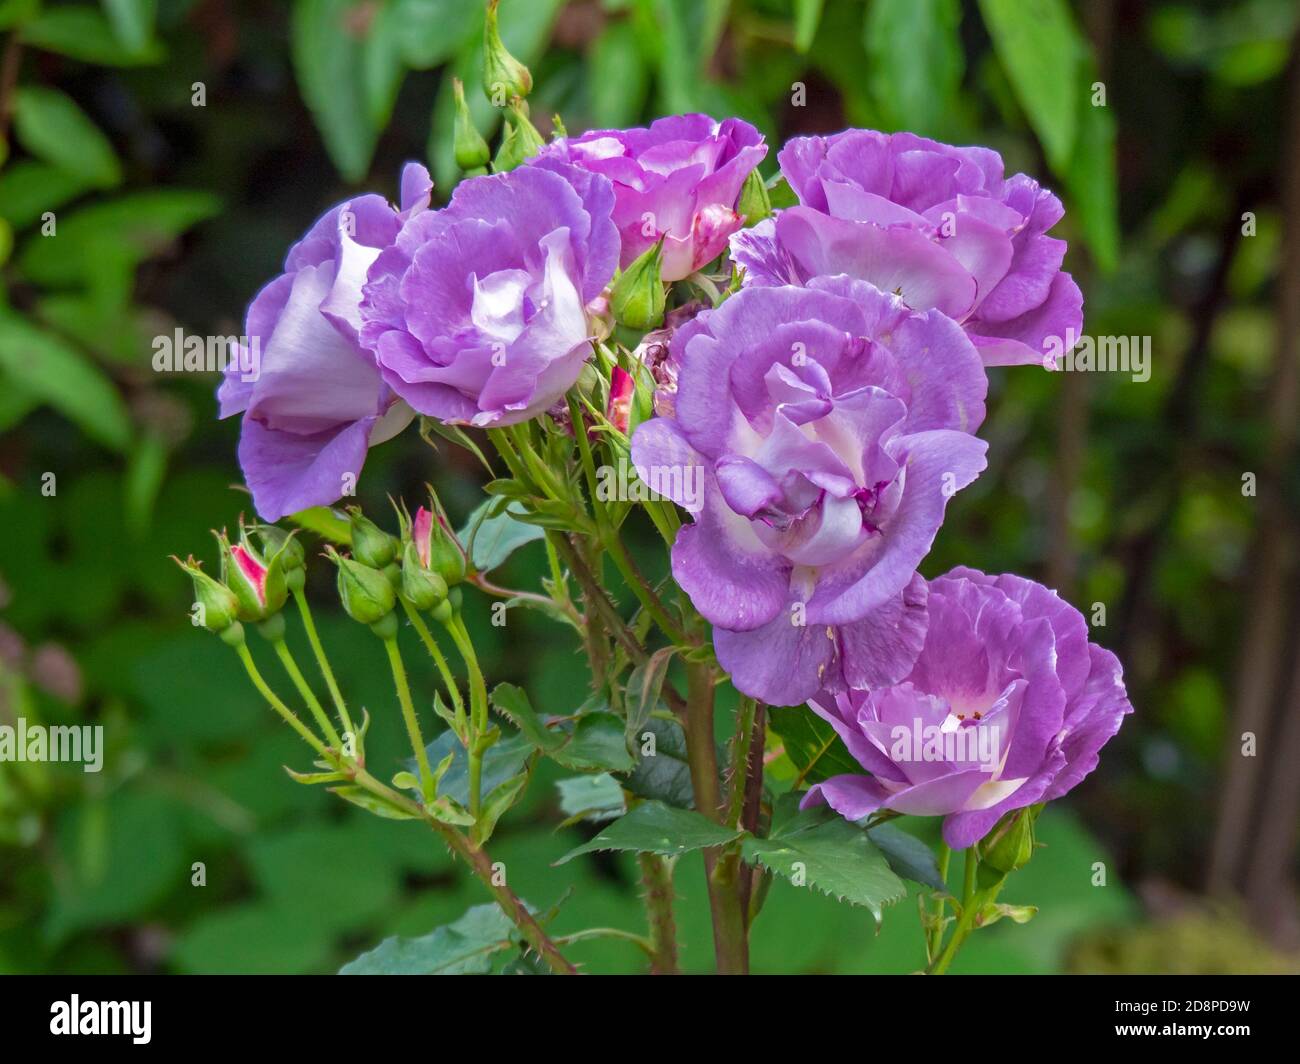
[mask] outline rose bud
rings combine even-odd
[[[360,507],[348,507],[350,518],[351,544],[355,560],[365,566],[381,570],[392,563],[397,556],[400,545],[396,538],[385,532],[363,515]]]
[[[238,616],[241,621],[264,621],[282,608],[287,598],[288,590],[285,570],[286,546],[265,559],[255,550],[246,535],[238,544],[231,545],[224,532],[217,536],[222,556],[222,582],[234,595],[238,604]]]
[[[392,585],[384,573],[340,554],[332,548],[327,548],[326,554],[338,567],[338,591],[345,610],[351,618],[361,623],[374,626],[385,619],[394,609],[396,598]]]
[[[228,631],[236,643],[242,636],[242,629],[237,620],[239,603],[231,590],[201,570],[200,563],[191,556],[184,562],[174,555],[173,560],[190,576],[193,582],[195,597],[194,603],[197,608],[196,618],[203,627],[226,638]]]
[[[661,239],[629,264],[614,283],[611,295],[611,304],[616,319],[622,324],[632,329],[643,330],[654,328],[662,324],[666,298],[665,286],[661,278],[663,244]]]
[[[404,552],[402,568],[402,595],[419,610],[425,611],[433,609],[446,599],[448,591],[447,583],[440,574],[431,570],[421,559],[420,552],[415,542],[407,542]]]

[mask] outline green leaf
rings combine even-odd
[[[157,0],[103,0],[103,6],[117,38],[127,50],[134,53],[143,50],[152,41],[156,14]]]
[[[815,38],[822,14],[824,0],[795,0],[794,5],[795,29],[795,48],[800,54],[807,53]]]
[[[82,928],[131,922],[154,910],[188,877],[190,856],[182,835],[179,811],[161,795],[120,791],[106,799],[86,798],[70,806],[58,822],[59,863],[65,869],[61,888],[51,896],[47,933],[56,944],[66,935]]]
[[[124,485],[124,506],[127,528],[135,537],[141,537],[147,530],[166,474],[168,454],[167,445],[159,435],[151,432],[141,436],[132,448]]]
[[[585,712],[571,725],[567,724],[557,729],[549,728],[541,715],[534,710],[522,689],[510,684],[499,684],[490,696],[495,707],[515,724],[523,738],[556,762],[570,769],[581,771],[603,770],[624,771],[632,768],[633,762],[625,746],[622,720],[608,712]]]
[[[437,797],[426,806],[426,811],[441,822],[462,827],[475,825],[475,818],[462,804],[444,795]]]
[[[861,769],[830,725],[806,706],[784,708],[772,708],[769,717],[771,727],[784,741],[786,754],[799,772],[805,783],[816,783],[838,774],[861,774]]]
[[[906,894],[906,886],[890,868],[885,856],[876,848],[862,830],[843,820],[837,820],[798,830],[793,822],[786,832],[767,838],[746,837],[741,846],[745,858],[789,879],[796,885],[812,885],[828,895],[868,908],[879,924],[884,906],[893,903]]]
[[[574,725],[572,739],[560,749],[549,753],[551,758],[568,768],[580,771],[600,770],[615,771],[630,771],[635,764],[626,747],[623,721],[612,713],[594,712],[580,716]]]
[[[661,801],[687,810],[694,805],[693,787],[688,761],[684,734],[677,722],[651,717],[646,723],[642,733],[649,732],[654,738],[654,755],[642,754],[645,744],[640,735],[634,736],[633,741],[637,759],[635,767],[623,783],[626,789],[639,797]]]
[[[513,924],[495,904],[474,906],[456,921],[418,938],[389,937],[376,947],[340,968],[340,975],[483,974],[490,972],[492,954],[512,947],[515,941]]]
[[[119,263],[128,269],[162,250],[187,229],[218,212],[220,201],[210,193],[175,189],[129,194],[113,201],[82,208],[67,217],[59,217],[55,236],[35,236],[28,241],[18,263],[26,276],[35,283],[57,286],[94,282],[102,268],[102,252],[108,248],[120,255]]]
[[[545,530],[535,525],[523,523],[514,516],[524,511],[522,505],[516,502],[505,505],[498,499],[489,499],[476,508],[458,535],[462,544],[470,542],[471,560],[475,570],[486,573],[500,566],[510,555],[526,544],[545,537]]]
[[[57,90],[39,86],[24,86],[15,94],[14,127],[19,140],[35,156],[83,179],[93,186],[108,187],[119,184],[122,178],[121,166],[107,138],[70,97]]]
[[[649,76],[642,48],[633,24],[628,21],[609,21],[594,43],[588,61],[587,77],[594,125],[601,128],[617,128],[632,125],[640,115],[647,99],[649,84]]]
[[[320,971],[329,961],[333,946],[330,935],[300,905],[258,902],[227,907],[211,907],[187,926],[177,938],[171,956],[182,972],[239,975],[285,973],[301,974]]]
[[[358,786],[343,786],[330,788],[331,791],[353,804],[371,813],[387,819],[403,820],[416,819],[415,815],[382,799]]]
[[[367,924],[391,909],[401,894],[401,872],[395,863],[370,850],[366,860],[329,859],[330,872],[326,877],[321,874],[325,854],[340,857],[358,850],[361,842],[372,836],[363,835],[362,818],[351,816],[334,823],[307,822],[284,828],[260,830],[242,849],[263,899],[285,907],[294,907],[311,915],[311,922],[325,929],[341,930]]]
[[[489,841],[501,817],[519,801],[529,780],[529,775],[525,773],[501,783],[484,796],[478,820],[473,826],[471,832],[473,840],[477,845],[482,845]]]
[[[798,205],[799,201],[797,197],[785,176],[779,174],[767,183],[768,196],[772,209],[778,209]]]
[[[34,18],[39,12],[42,0],[0,0],[0,29],[8,29],[13,26],[22,24]]]
[[[492,466],[479,446],[462,426],[444,424],[431,417],[420,415],[419,430],[420,437],[436,451],[437,443],[429,437],[436,435],[472,453],[479,461],[489,476],[494,475]]]
[[[548,753],[564,745],[566,740],[563,733],[549,729],[531,705],[527,695],[522,689],[513,684],[503,683],[497,685],[491,693],[491,703],[512,722],[523,736],[540,750]]]
[[[398,51],[385,36],[391,23],[382,10],[369,9],[350,0],[295,0],[291,20],[291,53],[302,97],[309,107],[329,153],[340,173],[351,182],[359,181],[366,175],[378,135],[380,122],[391,103],[390,93],[395,92],[394,79],[400,75]]]
[[[0,379],[0,432],[8,431],[21,422],[24,417],[39,405],[39,399],[25,391],[6,375]]]
[[[503,783],[521,773],[534,747],[523,735],[515,734],[501,739],[488,748],[483,755],[482,764],[481,793],[486,795]],[[449,730],[427,745],[426,750],[430,765],[438,765],[450,754],[453,760],[438,783],[438,794],[447,796],[462,806],[469,806],[468,781],[468,754],[454,733]],[[402,761],[406,770],[414,772],[416,768],[414,757]]]
[[[598,822],[609,820],[622,815],[626,812],[626,802],[622,786],[615,777],[606,772],[593,775],[585,775],[557,781],[556,785],[560,795],[560,809],[567,816],[566,824],[579,820]]]
[[[1115,153],[1116,122],[1109,106],[1093,106],[1091,86],[1096,81],[1095,68],[1090,60],[1083,70],[1088,89],[1080,94],[1078,133],[1072,158],[1068,166],[1060,172],[1068,191],[1071,214],[1081,229],[1087,244],[1102,271],[1109,273],[1117,266],[1119,248],[1118,198]]]
[[[155,40],[139,47],[124,46],[106,16],[92,8],[76,6],[51,7],[23,27],[24,44],[97,65],[127,67],[157,63],[164,57],[164,50]]]
[[[1000,62],[1054,170],[1063,174],[1074,150],[1079,98],[1085,88],[1078,77],[1083,45],[1065,0],[979,0],[980,8]]]
[[[946,886],[940,873],[934,852],[921,840],[893,824],[882,824],[867,830],[868,838],[885,856],[892,870],[899,876],[922,884],[939,891],[946,891]]]
[[[92,187],[85,178],[51,165],[34,160],[22,159],[8,164],[0,174],[0,214],[16,229],[21,229],[36,221],[43,212],[57,209]]]
[[[961,5],[957,0],[873,0],[868,8],[863,34],[868,58],[868,85],[874,99],[891,126],[927,135],[944,133],[963,74],[964,60],[960,36]]]
[[[674,645],[657,650],[644,664],[636,666],[630,674],[626,685],[625,708],[626,721],[625,732],[629,743],[638,743],[638,738],[651,714],[659,705],[662,690],[672,658],[679,648]]]
[[[458,0],[394,0],[392,6],[396,23],[401,27],[400,38],[401,53],[407,65],[416,70],[427,70],[440,65],[453,56],[481,25],[479,5]]]
[[[34,327],[13,311],[0,308],[0,367],[28,394],[46,402],[66,416],[97,441],[117,450],[125,450],[130,443],[131,427],[126,407],[118,393],[100,369],[55,335]]]
[[[655,801],[644,802],[604,829],[590,841],[566,854],[553,864],[563,864],[584,853],[609,850],[643,852],[675,857],[695,850],[723,845],[738,838],[743,833],[738,829],[725,827],[696,812],[671,807]]]
[[[987,927],[997,922],[1004,917],[1008,918],[1017,924],[1026,924],[1038,913],[1038,907],[1030,905],[1019,905],[1003,903],[989,903],[984,906],[977,919],[977,927]]]
[[[102,361],[137,366],[142,363],[158,334],[158,311],[122,301],[102,299],[103,290],[89,289],[56,291],[41,297],[35,302],[35,315],[41,322]]]
[[[288,520],[332,543],[344,545],[351,545],[351,528],[348,520],[330,507],[319,506],[296,512],[288,516]]]

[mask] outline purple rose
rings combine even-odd
[[[409,163],[402,175],[402,211],[395,210],[379,195],[364,195],[330,208],[288,253],[284,273],[264,287],[249,306],[244,337],[218,391],[221,418],[244,413],[238,455],[259,516],[271,522],[305,507],[329,504],[352,492],[370,446],[392,437],[407,424],[413,414],[384,383],[371,355],[358,340],[360,302],[367,270],[407,220],[419,216],[428,206],[432,185],[425,167]]]
[[[1131,712],[1118,660],[1111,652],[1090,644],[1083,615],[1043,586],[1015,575],[989,576],[971,569],[959,568],[929,583],[929,624],[922,651],[907,678],[895,685],[820,695],[809,705],[835,728],[853,756],[871,776],[839,775],[811,787],[802,806],[824,802],[851,821],[885,808],[904,814],[945,816],[943,838],[953,849],[966,848],[985,836],[1005,812],[1065,795],[1096,767],[1100,748],[1117,732],[1125,714]]]
[[[1067,243],[1045,235],[1064,214],[1058,198],[1021,173],[1004,180],[1001,155],[988,148],[950,146],[909,134],[848,130],[830,137],[793,138],[779,154],[781,169],[801,203],[732,238],[732,254],[751,284],[801,284],[814,275],[848,274],[900,295],[913,309],[937,308],[964,326],[987,365],[1042,363],[1057,341],[1069,347],[1082,329],[1082,294],[1071,277],[1060,269]]]
[[[714,624],[717,656],[740,690],[774,705],[803,702],[821,688],[891,683],[908,673],[925,635],[925,583],[914,571],[934,540],[950,494],[970,483],[984,466],[985,443],[970,434],[983,420],[986,376],[972,343],[957,325],[936,311],[918,313],[864,282],[843,277],[814,279],[808,287],[748,288],[678,328],[670,345],[679,370],[674,414],[644,423],[633,436],[632,457],[642,481],[689,510],[695,521],[680,531],[672,550],[672,573],[703,616]]]
[[[728,238],[744,224],[735,209],[744,180],[767,153],[761,134],[749,124],[733,117],[719,123],[706,115],[691,114],[661,118],[646,128],[590,131],[578,137],[560,139],[545,148],[538,159],[559,159],[610,179],[615,193],[614,218],[622,241],[620,263],[623,268],[663,237],[663,280],[676,281],[694,272],[726,250]]]
[[[501,174],[472,178],[458,185],[447,208],[414,215],[371,267],[363,293],[361,338],[375,353],[384,381],[416,410],[446,422],[492,427],[525,421],[548,409],[574,384],[593,348],[586,306],[599,296],[618,265],[618,235],[610,216],[615,197],[607,179],[552,160]]]

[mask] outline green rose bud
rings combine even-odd
[[[662,324],[665,310],[666,292],[662,277],[662,239],[629,264],[614,283],[611,295],[611,306],[618,322],[633,329],[644,330],[655,328]]]
[[[501,39],[498,26],[498,12],[499,0],[491,0],[487,7],[484,38],[484,86],[486,94],[494,106],[502,107],[508,104],[512,98],[525,98],[532,89],[532,79],[528,68],[507,51]]]
[[[1034,807],[1026,807],[1009,813],[1004,816],[980,845],[980,861],[979,874],[982,886],[987,887],[1028,863],[1032,855],[1034,847],[1034,836],[1033,832],[1037,811]]]
[[[493,166],[497,172],[509,171],[521,165],[525,160],[538,154],[545,145],[544,139],[528,118],[523,104],[511,104],[511,116],[507,118],[504,132]]]
[[[363,515],[359,507],[349,507],[352,551],[356,560],[363,565],[376,569],[382,569],[393,562],[397,555],[400,544],[396,538],[385,532]]]
[[[194,618],[197,623],[215,633],[221,633],[237,623],[239,603],[231,590],[201,570],[200,563],[191,556],[184,562],[173,555],[173,560],[192,578],[194,589]]]
[[[453,78],[453,88],[455,104],[454,149],[456,165],[463,171],[474,171],[485,167],[491,158],[489,146],[478,130],[474,123],[465,98],[463,83],[457,78]]]
[[[341,601],[347,614],[360,623],[374,625],[392,612],[396,603],[396,596],[390,580],[381,572],[340,554],[332,548],[328,548],[327,555],[338,567],[338,588]]]
[[[286,573],[305,566],[305,550],[295,531],[288,531],[276,525],[262,524],[253,526],[246,531],[257,536],[260,543],[262,557],[270,557],[283,552],[284,558],[283,564]],[[248,537],[241,535],[241,540]]]
[[[429,508],[420,507],[412,522],[410,541],[415,548],[415,555],[421,567],[437,574],[449,588],[464,580],[466,573],[465,558],[458,544],[453,542],[442,522]]]
[[[449,588],[453,588],[466,578],[466,561],[459,547],[451,541],[445,530],[435,522],[435,529],[431,538],[429,555],[430,559],[429,568],[441,576]]]
[[[402,595],[418,609],[422,611],[430,610],[446,599],[448,591],[447,583],[441,575],[421,564],[418,548],[414,542],[408,542],[405,548],[402,566]]]
[[[772,208],[766,185],[758,170],[754,169],[750,171],[742,187],[736,210],[744,217],[746,226],[752,226],[772,215]]]

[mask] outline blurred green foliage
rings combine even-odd
[[[0,716],[106,726],[106,770],[0,763],[0,971],[330,971],[389,935],[422,936],[486,899],[419,828],[375,819],[292,782],[280,766],[305,767],[297,742],[262,706],[223,645],[189,625],[187,581],[165,558],[199,551],[248,504],[236,487],[235,426],[214,422],[213,377],[153,372],[154,336],[234,333],[243,308],[317,212],[361,185],[392,193],[401,160],[427,157],[443,197],[454,183],[451,78],[463,78],[476,122],[487,135],[498,117],[480,92],[481,7],[475,0],[83,1],[0,0],[0,86],[9,107],[0,182]],[[1062,545],[1047,518],[1060,465],[1062,402],[1088,403],[1090,415],[1065,513],[1076,605],[1108,612],[1096,636],[1123,657],[1136,712],[1091,781],[1040,823],[1047,851],[1018,875],[1010,899],[1039,905],[1034,922],[977,935],[958,960],[958,971],[1143,970],[1162,961],[1127,930],[1142,917],[1132,888],[1151,880],[1199,884],[1242,610],[1245,557],[1257,512],[1240,490],[1240,470],[1258,468],[1267,432],[1259,412],[1276,340],[1271,301],[1280,245],[1275,183],[1281,76],[1298,20],[1291,0],[1069,4],[1062,0],[502,0],[505,44],[534,70],[537,125],[557,113],[573,131],[695,109],[753,120],[775,148],[789,135],[860,125],[990,145],[1064,194],[1072,267],[1085,289],[1089,333],[1151,335],[1155,367],[1148,383],[1099,374],[1074,391],[1058,376],[1015,370],[992,374],[989,471],[955,503],[925,573],[960,562],[1043,577]],[[592,825],[561,828],[560,795],[547,765],[492,844],[519,894],[543,908],[573,889],[554,926],[643,928],[633,859],[605,854],[550,865],[593,833]],[[888,911],[878,936],[868,915],[779,880],[753,936],[757,971],[908,971],[922,960],[912,898]],[[468,620],[491,679],[524,685],[539,710],[570,710],[587,680],[570,634],[521,610],[505,636],[471,595]],[[432,477],[458,520],[478,503],[479,470],[455,448],[434,453],[410,434],[370,455],[360,494],[372,513]],[[320,625],[349,699],[374,715],[370,764],[396,770],[403,738],[380,646],[336,612]],[[697,855],[677,868],[683,963],[701,971],[711,963],[707,907]],[[633,970],[640,960],[626,942],[589,941],[572,950],[592,971]],[[532,544],[503,570],[515,587],[537,582],[545,561]],[[312,564],[315,600],[332,599],[329,567]],[[1250,967],[1244,948],[1190,966]],[[427,692],[431,680],[412,641],[413,682]],[[1256,214],[1256,236],[1235,237],[1245,210]],[[1095,862],[1107,863],[1107,887],[1092,886]]]

